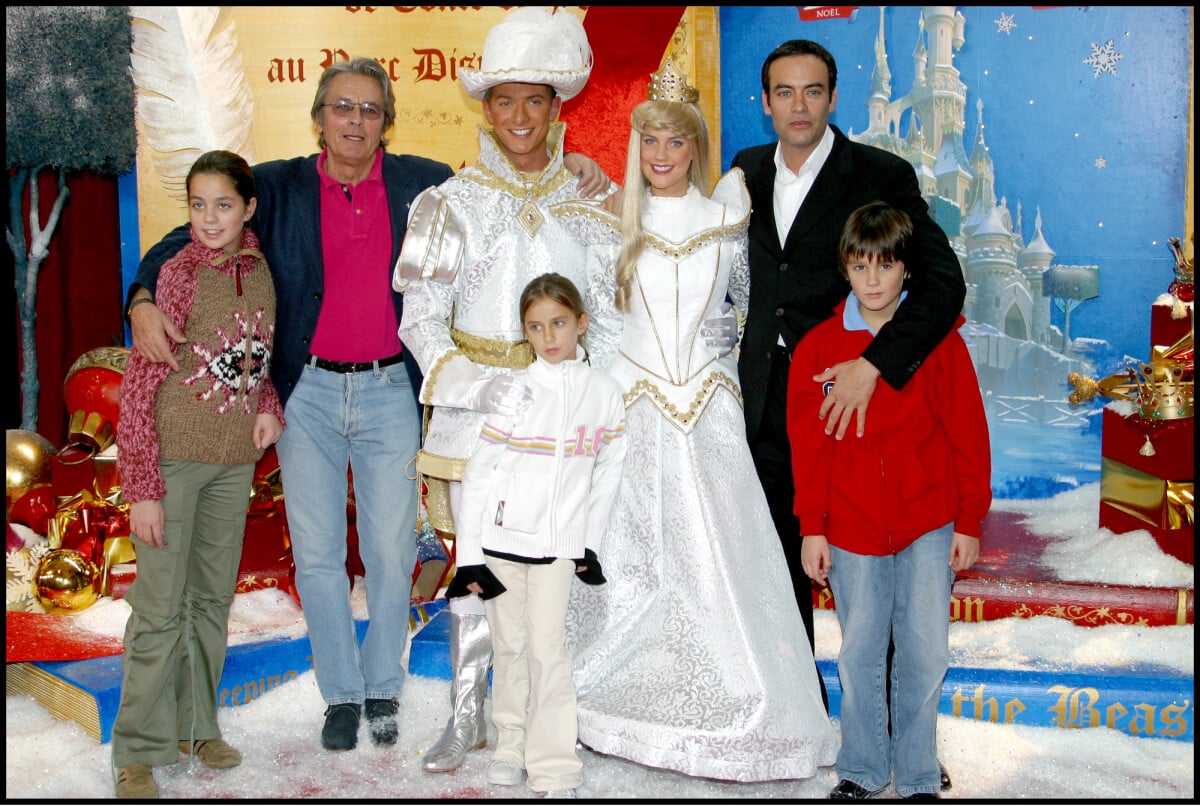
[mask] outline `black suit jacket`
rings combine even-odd
[[[832,314],[834,306],[851,291],[837,264],[837,248],[844,224],[854,210],[870,201],[883,200],[906,212],[913,219],[915,247],[906,266],[912,276],[904,285],[909,295],[892,320],[883,327],[863,355],[880,370],[883,379],[897,390],[904,385],[935,346],[949,333],[961,311],[966,292],[962,270],[943,230],[931,219],[911,164],[881,149],[852,142],[838,128],[831,126],[835,139],[832,151],[793,221],[784,246],[780,247],[773,208],[775,142],[745,149],[736,154],[732,165],[743,170],[753,206],[749,229],[750,297],[739,361],[748,437],[753,442],[761,422],[772,358],[780,334],[790,352],[808,330]]]
[[[285,404],[302,371],[321,308],[324,280],[320,216],[320,183],[317,168],[317,154],[254,165],[258,204],[250,225],[258,235],[274,281],[276,293],[276,327],[270,372],[281,402]],[[387,288],[391,289],[391,274],[406,233],[410,203],[424,188],[439,185],[454,174],[448,165],[418,156],[384,154],[383,177],[392,229],[392,255],[387,267]],[[190,225],[184,224],[169,233],[144,256],[129,291],[130,298],[141,285],[154,292],[161,266],[190,241]],[[406,349],[403,357],[416,397],[421,385],[421,371],[416,361]],[[391,291],[397,325],[402,317],[403,298],[401,292]]]

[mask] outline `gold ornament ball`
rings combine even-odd
[[[6,433],[6,519],[10,515],[13,504],[34,486],[38,484],[48,484],[52,482],[53,459],[56,454],[56,450],[51,442],[36,432],[10,428]]]
[[[48,613],[57,614],[74,613],[85,609],[95,602],[99,595],[99,572],[95,564],[80,552],[69,549],[57,549],[46,554],[39,564],[33,578],[33,586],[39,601]]]

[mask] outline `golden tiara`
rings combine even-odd
[[[652,74],[647,93],[648,100],[657,101],[665,101],[681,103],[696,103],[700,97],[697,89],[687,83],[686,76],[677,70],[672,57],[668,55],[663,65],[658,72]]]

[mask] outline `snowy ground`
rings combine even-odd
[[[395,748],[375,748],[364,730],[357,750],[336,754],[323,751],[318,743],[324,707],[310,671],[245,706],[221,710],[223,736],[244,752],[244,763],[234,770],[214,771],[184,762],[154,771],[164,797],[193,800],[236,798],[262,801],[280,798],[433,801],[443,799],[524,799],[532,796],[525,787],[490,787],[483,778],[489,752],[472,752],[460,771],[431,775],[420,770],[420,754],[438,737],[449,712],[448,681],[412,676],[401,699],[401,733]],[[1138,738],[1105,728],[1074,730],[991,724],[942,715],[939,720],[939,756],[955,780],[949,797],[974,799],[1083,800],[1136,799],[1144,802],[1194,800],[1194,744],[1175,740]],[[1083,665],[1127,666],[1147,660],[1194,675],[1194,627],[1139,628],[1114,625],[1086,629],[1056,618],[952,624],[951,638],[954,663],[979,667],[1058,668]],[[1094,529],[1098,483],[1043,501],[997,502],[997,506],[1024,512],[1037,520],[1036,531],[1063,537],[1047,554],[1062,579],[1169,587],[1193,587],[1193,568],[1163,554],[1146,532],[1117,535]],[[105,799],[114,796],[109,745],[98,745],[76,723],[57,720],[29,695],[6,696],[6,799]],[[833,768],[824,768],[811,780],[737,784],[685,777],[581,750],[586,781],[579,795],[588,799],[715,801],[822,798],[837,781]],[[231,643],[303,633],[303,618],[292,600],[275,590],[239,595],[231,621]],[[82,625],[100,634],[120,635],[129,610],[124,602],[104,599],[78,615]],[[834,658],[841,639],[833,613],[817,612],[817,656]]]

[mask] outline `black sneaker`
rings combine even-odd
[[[330,706],[325,710],[325,721],[321,736],[322,745],[326,750],[339,751],[354,749],[356,745],[361,711],[361,706],[356,703],[344,703]]]
[[[945,767],[944,767],[939,760],[940,780],[940,791],[945,792],[951,790],[953,784],[950,776]]]
[[[829,799],[838,800],[846,800],[869,799],[883,792],[886,786],[872,791],[854,782],[842,778],[837,785],[829,794]]]
[[[398,727],[396,717],[398,710],[398,703],[396,698],[390,699],[366,699],[365,712],[369,727],[372,740],[376,745],[389,746],[396,744],[398,736]]]

